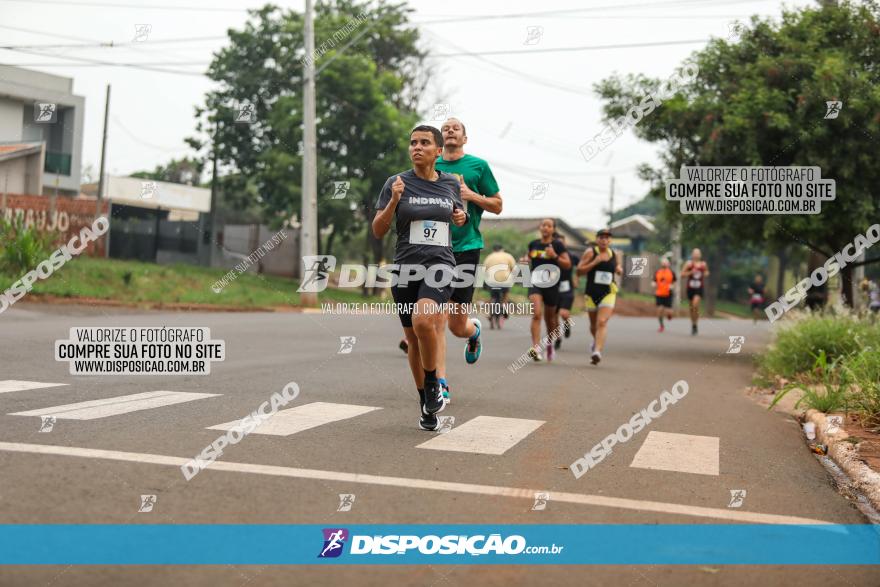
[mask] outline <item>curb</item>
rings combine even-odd
[[[828,455],[851,479],[853,487],[864,495],[876,509],[880,509],[880,474],[874,471],[860,459],[855,445],[847,441],[849,435],[841,429],[837,433],[827,434],[827,420],[825,414],[814,409],[810,409],[804,414],[805,422],[813,422],[816,427],[816,441],[828,446]]]

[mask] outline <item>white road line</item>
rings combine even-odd
[[[230,472],[348,483],[358,483],[409,489],[442,491],[502,497],[517,498],[533,502],[535,493],[546,489],[530,489],[397,477],[392,477],[256,464],[215,461],[202,474],[215,472]],[[552,503],[557,502],[707,518],[721,519],[744,523],[777,524],[832,524],[826,521],[808,518],[668,503],[552,491]],[[36,444],[0,442],[0,451],[34,454],[78,457],[171,466],[178,468],[191,460],[185,457]]]
[[[60,419],[88,420],[124,414],[131,412],[162,407],[217,396],[218,394],[179,392],[169,391],[154,391],[56,406],[9,414],[20,416],[54,416]]]
[[[253,434],[262,434],[282,436],[287,436],[332,422],[352,418],[373,411],[381,409],[377,407],[321,402],[314,402],[304,405],[279,411],[252,431]],[[209,427],[208,429],[221,430],[229,430],[241,421],[237,420]]]
[[[720,439],[716,437],[650,431],[635,456],[630,467],[719,476],[719,453]]]
[[[415,447],[426,449],[499,455],[503,454],[542,425],[545,421],[511,418],[507,418],[488,416],[478,416],[446,433],[435,437]]]
[[[48,388],[67,385],[69,384],[36,382],[30,381],[8,380],[0,380],[0,393],[4,393],[27,390],[36,389]]]

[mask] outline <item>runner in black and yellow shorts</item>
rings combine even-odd
[[[607,336],[608,322],[613,313],[616,300],[617,286],[614,280],[615,275],[622,274],[621,257],[610,248],[612,234],[609,229],[602,229],[597,233],[596,244],[585,252],[577,268],[577,275],[587,275],[586,296],[586,306],[590,320],[590,329],[594,339],[591,351],[591,363],[595,365],[601,361],[601,356]]]

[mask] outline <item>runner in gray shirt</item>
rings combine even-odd
[[[392,293],[408,344],[408,359],[420,399],[421,409],[420,428],[435,431],[439,424],[435,414],[443,409],[444,403],[436,371],[438,363],[438,348],[444,341],[438,336],[441,306],[449,301],[452,289],[451,284],[444,287],[433,287],[427,282],[437,283],[442,271],[452,274],[455,264],[450,235],[450,223],[460,226],[467,221],[460,194],[460,182],[452,175],[436,171],[435,163],[442,150],[442,136],[439,130],[424,124],[413,129],[408,150],[414,168],[388,178],[383,188],[376,206],[377,212],[372,224],[373,234],[380,239],[395,225],[397,236],[394,264],[422,266],[427,270],[433,266],[437,268],[432,281],[431,276],[392,287]]]
[[[392,198],[392,185],[401,180],[405,188],[395,211],[395,219],[397,239],[394,260],[394,264],[416,264],[428,267],[435,264],[441,264],[455,267],[455,260],[451,245],[441,246],[420,242],[410,243],[410,234],[413,221],[430,221],[434,223],[425,226],[419,225],[419,233],[415,237],[436,236],[438,230],[437,223],[444,223],[448,227],[454,208],[463,209],[460,193],[460,185],[455,175],[436,171],[437,179],[433,181],[426,180],[418,176],[414,170],[410,169],[387,179],[376,205],[377,210],[385,209]],[[444,242],[450,242],[448,236]]]

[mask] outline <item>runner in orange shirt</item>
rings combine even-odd
[[[661,268],[656,271],[652,283],[655,287],[655,298],[657,309],[657,314],[660,325],[658,331],[662,333],[665,329],[663,313],[666,313],[667,319],[671,320],[673,316],[672,299],[672,285],[676,280],[676,275],[670,268],[670,261],[664,257],[661,262]]]

